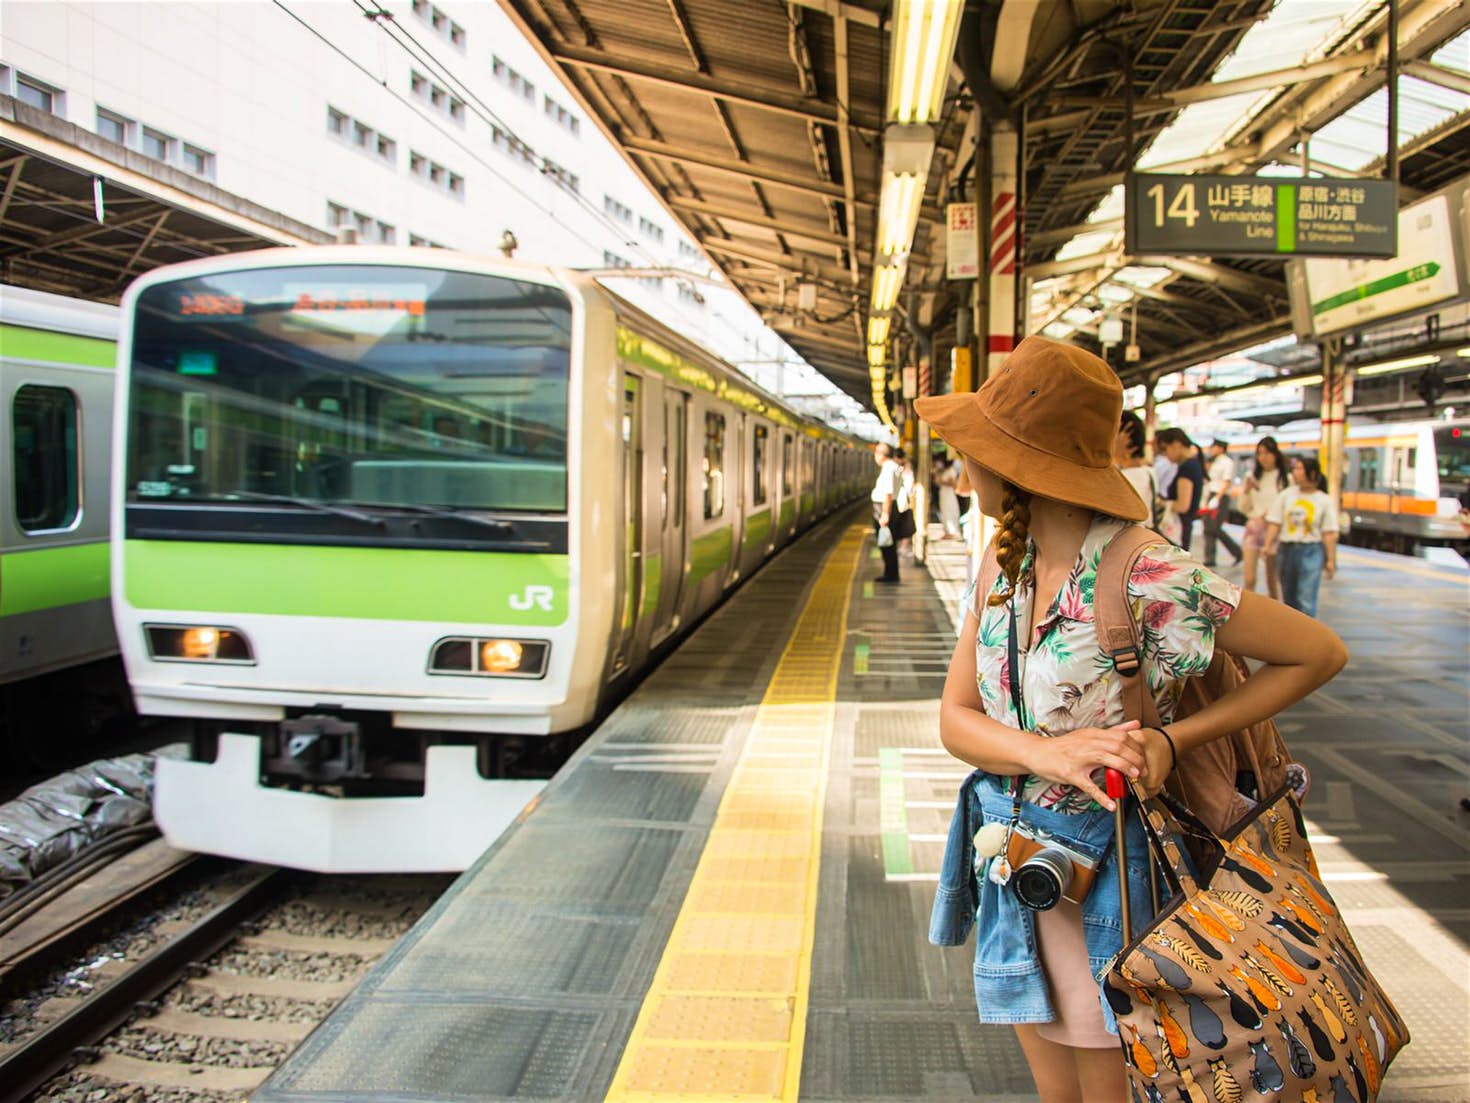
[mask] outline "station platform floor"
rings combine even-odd
[[[927,918],[956,787],[968,771],[939,747],[936,715],[966,569],[959,542],[930,542],[927,568],[906,564],[899,586],[874,584],[879,565],[867,528],[848,515],[830,520],[758,572],[601,725],[523,818],[479,860],[251,1099],[260,1102],[595,1100],[1023,1101],[1036,1098],[1012,1030],[976,1023],[969,947],[938,949],[926,943]],[[1345,548],[1338,580],[1324,585],[1321,615],[1346,638],[1354,657],[1334,683],[1281,718],[1287,741],[1316,779],[1306,810],[1322,870],[1372,969],[1385,983],[1414,1033],[1383,1084],[1384,1103],[1470,1102],[1470,817],[1457,804],[1470,790],[1470,736],[1465,677],[1470,651],[1469,574]]]

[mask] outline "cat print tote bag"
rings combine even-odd
[[[1168,795],[1140,801],[1153,850],[1174,894],[1144,932],[1127,941],[1104,978],[1104,994],[1116,1014],[1133,1103],[1252,1103],[1263,1100],[1297,1103],[1374,1103],[1386,1068],[1410,1037],[1406,1025],[1369,971],[1318,872],[1295,799],[1285,788],[1220,838]],[[1181,846],[1189,851],[1198,880],[1184,861]]]

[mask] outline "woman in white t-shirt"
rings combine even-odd
[[[1283,600],[1288,605],[1315,618],[1320,584],[1323,573],[1330,579],[1335,576],[1339,520],[1333,499],[1323,490],[1323,478],[1318,461],[1312,457],[1298,457],[1291,461],[1291,475],[1294,486],[1282,492],[1267,512],[1266,550],[1268,555],[1279,547],[1279,565]]]
[[[1254,592],[1261,559],[1265,559],[1265,573],[1269,597],[1280,600],[1281,588],[1277,558],[1264,555],[1267,527],[1266,514],[1282,491],[1287,488],[1286,462],[1274,437],[1266,436],[1258,442],[1255,452],[1255,468],[1243,481],[1243,492],[1237,506],[1247,518],[1242,546],[1244,571],[1243,588]]]
[[[1158,483],[1155,469],[1145,456],[1145,427],[1141,420],[1133,411],[1122,412],[1119,430],[1115,437],[1113,451],[1115,464],[1148,508],[1150,513],[1149,525],[1157,528],[1162,512]]]

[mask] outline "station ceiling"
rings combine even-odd
[[[861,402],[868,399],[864,314],[871,277],[881,169],[890,4],[877,0],[499,0],[633,166],[736,288],[814,366]],[[1124,257],[1119,226],[1088,221],[1098,206],[1185,106],[1224,95],[1211,76],[1274,5],[1273,0],[973,0],[968,6],[907,283],[918,297],[899,301],[939,332],[936,359],[944,355],[945,313],[958,299],[944,280],[940,214],[950,181],[965,172],[960,144],[972,110],[1011,117],[1023,134],[1024,277],[1044,287],[1049,317],[1096,305],[1103,284],[1125,282],[1135,296],[1142,361],[1117,365],[1126,382],[1163,374],[1290,331],[1281,260]],[[1363,5],[1360,20],[1320,51],[1311,66],[1250,87],[1266,96],[1246,126],[1205,155],[1161,171],[1249,173],[1289,157],[1303,130],[1314,132],[1386,84],[1386,6]],[[1470,26],[1470,6],[1455,0],[1400,0],[1400,61],[1449,86],[1470,89],[1466,74],[1429,65],[1431,54]],[[1402,199],[1407,201],[1470,171],[1470,112],[1461,112],[1401,152]],[[1001,24],[1014,8],[1034,9],[1021,60],[991,52]],[[1072,239],[1103,229],[1118,235],[1094,253],[1057,256]],[[1121,58],[1132,61],[1134,106],[1131,147]],[[1071,340],[1096,346],[1096,321],[1073,329]],[[816,307],[798,310],[798,285],[815,285]],[[1020,80],[988,81],[997,61]],[[1146,280],[1128,281],[1128,271],[1152,269]]]

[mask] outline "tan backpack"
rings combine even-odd
[[[1165,787],[1216,834],[1229,837],[1232,828],[1259,803],[1266,803],[1288,784],[1287,768],[1293,761],[1274,722],[1269,718],[1178,755],[1177,767]],[[1104,550],[1097,572],[1094,591],[1095,629],[1101,650],[1110,658],[1122,683],[1125,717],[1150,727],[1160,727],[1156,705],[1143,677],[1140,631],[1128,597],[1128,583],[1137,560],[1148,548],[1167,543],[1159,534],[1140,526],[1129,526],[1118,533]],[[1250,675],[1242,658],[1217,648],[1207,672],[1187,680],[1174,720],[1185,718],[1233,690]]]

